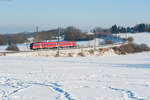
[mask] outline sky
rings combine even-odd
[[[150,8],[150,0],[0,0],[0,33],[4,33],[25,32],[32,32],[34,31],[36,26],[38,26],[40,30],[44,30],[51,29],[59,27],[63,27],[64,28],[68,26],[74,26],[83,30],[88,30],[93,28],[96,27],[108,28],[115,24],[122,26],[133,26],[140,23],[150,23],[150,12],[149,14]]]

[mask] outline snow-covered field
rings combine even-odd
[[[150,45],[150,38],[149,40],[150,36],[150,33],[134,33],[136,34],[130,33],[121,33],[123,34],[119,34],[117,35],[125,38],[129,37],[133,37],[134,38],[134,42],[140,44],[144,43],[148,45],[149,47]]]
[[[94,57],[89,57],[67,58],[53,58],[55,57],[48,58],[36,57],[38,58],[30,57],[18,57],[0,56],[0,96],[1,100],[150,100],[150,53],[146,52],[144,53],[137,54],[122,56],[116,56]]]
[[[0,56],[0,100],[150,100],[150,52],[145,52],[143,53],[132,54],[126,55],[99,56],[87,57],[39,57],[7,56]],[[140,43],[145,43],[150,45],[150,36],[148,33],[144,33],[144,35],[138,34],[136,35],[132,34],[131,36],[135,37],[135,42]]]
[[[78,41],[77,44],[79,47],[92,47],[101,45],[105,44],[105,43],[104,39],[102,39],[96,38],[95,40],[85,41]]]

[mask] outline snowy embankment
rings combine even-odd
[[[47,58],[37,57],[39,58],[29,57],[19,57],[1,56],[0,59],[0,99],[3,100],[150,100],[150,68],[150,53],[146,53],[134,54],[130,55],[120,56],[91,57],[66,58],[62,57],[63,58],[52,58],[54,57]]]
[[[109,46],[97,47],[95,49],[93,48],[86,48],[72,49],[68,49],[60,50],[59,52],[59,56],[57,52],[59,51],[57,50],[45,50],[31,51],[25,52],[9,53],[4,54],[7,56],[34,56],[39,57],[37,56],[41,57],[39,56],[48,57],[59,57],[57,56],[62,57],[79,57],[94,56],[110,56],[117,55],[113,49],[110,49],[110,47],[114,47],[114,45],[108,45]],[[116,46],[120,46],[120,43],[119,45],[115,45]]]

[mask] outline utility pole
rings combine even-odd
[[[36,26],[35,31],[36,35],[39,31],[39,27],[37,26]],[[37,40],[35,40],[39,42],[40,38],[39,40],[39,36],[37,36]]]
[[[60,27],[58,27],[58,34],[57,39],[58,37],[57,48],[57,53],[59,56],[60,50]]]
[[[96,50],[96,32],[95,30],[94,35],[95,38],[94,43],[94,50]]]
[[[38,33],[39,29],[38,25],[36,28],[36,33]]]

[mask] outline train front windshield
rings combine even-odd
[[[33,43],[30,44],[30,49],[33,49]]]

